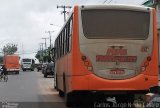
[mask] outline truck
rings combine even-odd
[[[19,60],[20,59],[19,55],[13,54],[15,55],[5,55],[3,59],[3,63],[5,66],[7,70],[7,72],[16,72],[14,73],[19,74],[20,69],[20,65]]]
[[[35,60],[31,58],[23,58],[21,61],[21,67],[23,71],[29,70],[34,71],[35,65]]]

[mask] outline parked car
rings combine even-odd
[[[45,78],[49,75],[54,75],[54,63],[50,63],[46,64],[46,65],[43,72]]]
[[[42,73],[43,75],[46,68],[47,64],[45,63],[43,63],[42,66]]]

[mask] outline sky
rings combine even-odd
[[[44,39],[41,38],[49,38],[49,33],[48,35],[47,31],[55,31],[51,33],[52,43],[53,44],[56,37],[64,22],[64,19],[62,14],[61,13],[62,9],[60,8],[57,9],[57,5],[65,5],[70,6],[86,4],[103,4],[104,1],[106,1],[105,5],[106,4],[125,4],[138,5],[142,4],[145,0],[94,0],[0,0],[0,48],[1,50],[5,44],[9,43],[13,43],[18,45],[18,49],[17,53],[21,55],[19,56],[26,57],[30,57],[34,58],[36,53],[40,48],[40,43],[44,43]],[[47,46],[49,46],[49,39],[47,39]],[[69,9],[66,11],[71,12],[72,10],[73,9]]]

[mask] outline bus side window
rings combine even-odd
[[[33,58],[32,60],[32,64],[35,64],[35,62]]]
[[[72,22],[72,19],[70,20],[70,22],[69,22],[69,49],[68,49],[69,51],[71,50],[72,25],[74,25],[72,23],[74,23]],[[72,18],[72,17],[71,17]]]
[[[57,38],[57,50],[56,48],[57,54],[57,60],[59,57],[59,38]]]
[[[61,35],[60,33],[59,40],[59,59],[61,56]]]
[[[64,53],[63,50],[63,46],[64,42],[63,41],[64,35],[63,31],[65,30],[62,30],[61,37],[61,43],[62,41],[61,46],[61,55],[62,57]]]
[[[66,27],[65,25],[64,32],[64,40],[63,47],[64,45],[63,51],[64,49],[64,56],[66,53]]]

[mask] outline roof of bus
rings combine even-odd
[[[14,55],[4,55],[7,56],[20,56],[16,54],[12,54]]]
[[[85,9],[94,9],[92,8],[97,9],[118,9],[129,10],[133,10],[146,11],[149,9],[153,9],[150,7],[146,7],[142,5],[143,6],[135,5],[131,5],[117,4],[109,4],[105,5],[87,5],[77,6],[82,8]]]

